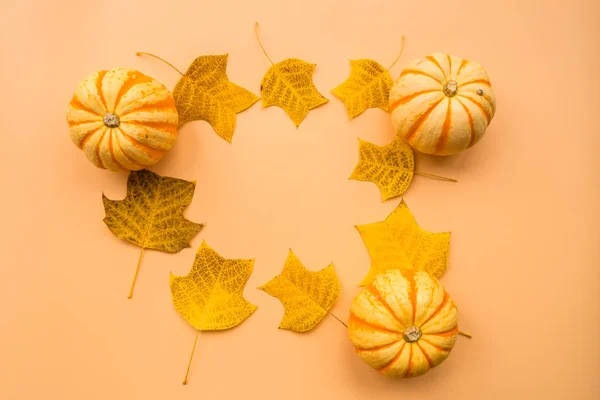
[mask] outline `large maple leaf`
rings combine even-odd
[[[238,325],[251,315],[258,308],[243,298],[243,290],[252,272],[254,260],[240,259],[225,259],[203,242],[197,253],[191,270],[187,276],[176,276],[171,273],[170,282],[173,303],[176,310],[197,332],[185,379],[183,383],[186,384],[190,366],[198,337],[199,331],[229,329]]]
[[[156,58],[168,64],[183,76],[177,83],[173,91],[176,106],[179,116],[179,126],[191,121],[200,120],[208,122],[219,136],[228,141],[232,141],[236,125],[236,115],[250,107],[258,101],[258,97],[251,92],[229,81],[226,71],[228,55],[206,55],[197,57],[189,67],[185,74],[163,59],[149,53],[138,53],[138,55],[145,54]]]
[[[174,178],[164,177],[147,170],[131,171],[127,183],[127,193],[125,198],[119,201],[111,200],[103,195],[103,202],[106,215],[104,222],[112,233],[117,237],[128,241],[142,248],[131,288],[128,297],[131,298],[145,249],[152,249],[170,253],[178,252],[185,248],[190,247],[190,241],[201,229],[204,225],[188,221],[183,215],[185,208],[191,203],[196,183]]]
[[[380,273],[390,269],[411,270],[423,270],[436,277],[440,277],[447,268],[449,254],[450,232],[438,233],[432,233],[420,228],[403,199],[399,205],[384,221],[362,225],[356,227],[360,234],[367,248],[372,260],[370,269],[360,285],[365,285],[369,283]]]
[[[338,298],[340,291],[339,282],[332,263],[323,270],[315,272],[307,270],[298,258],[290,250],[281,274],[259,288],[280,300],[284,306],[284,315],[280,325],[280,329],[287,329],[299,332],[305,332],[312,329],[328,314],[329,310]]]

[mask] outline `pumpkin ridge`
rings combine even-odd
[[[451,56],[448,54],[446,54],[449,65],[449,74],[450,79],[453,79],[452,74],[452,63]]]
[[[477,83],[482,83],[486,85],[491,87],[491,83],[488,80],[484,79],[475,79],[475,80],[464,82],[459,84],[459,87],[462,87],[470,84]]]
[[[171,109],[176,109],[175,103],[173,98],[168,97],[151,104],[144,104],[137,108],[132,109],[122,114],[122,117],[124,117],[131,113],[138,112],[150,111],[150,112],[154,111],[161,112],[167,111]]]
[[[442,302],[430,317],[422,323],[421,324],[420,326],[423,326],[437,316],[445,306],[447,302],[448,302],[450,298],[447,292],[445,290],[444,293],[444,297]],[[428,333],[424,332],[422,333],[426,334]]]
[[[423,71],[412,69],[406,69],[401,72],[400,77],[407,76],[405,75],[411,74],[420,75],[428,77],[432,79],[441,84],[444,84],[440,80],[429,74]]]
[[[104,125],[100,125],[98,128],[94,129],[87,134],[86,135],[80,142],[78,146],[81,149],[83,149],[88,140],[92,137],[91,136],[97,132],[102,128],[104,128]]]
[[[378,372],[382,373],[388,371],[391,367],[400,357],[404,349],[404,347],[408,344],[405,342],[401,347],[398,352],[394,357],[391,362],[387,364],[379,369]]]
[[[441,153],[446,145],[449,139],[449,133],[451,128],[452,112],[452,99],[448,99],[448,104],[445,118],[440,135],[436,148],[436,153]]]
[[[360,325],[387,333],[397,334],[401,334],[401,332],[388,329],[388,328],[384,327],[368,322],[367,321],[360,318],[351,312],[350,315],[349,322],[352,320]]]
[[[489,125],[490,122],[492,117],[488,113],[486,109],[478,103],[470,98],[460,94],[456,95],[459,96],[464,99],[468,100],[472,103],[476,105],[481,111],[486,120],[487,125]]]
[[[422,340],[426,342],[429,345],[440,351],[446,352],[450,352],[452,349],[453,348],[447,349],[445,349],[438,346],[432,343],[428,340],[427,339],[422,337],[420,340]],[[425,334],[424,336],[426,336]]]
[[[138,148],[151,158],[153,159],[157,159],[162,158],[163,152],[156,150],[149,146],[142,143],[137,140],[131,135],[127,133],[122,129],[118,129],[126,139],[130,141],[133,146]]]
[[[406,141],[410,143],[410,142],[416,134],[419,129],[427,119],[434,109],[441,103],[444,98],[442,97],[443,98],[439,100],[432,105],[417,119],[410,130],[406,136]]]
[[[414,326],[416,316],[417,298],[417,290],[418,286],[417,285],[414,277],[414,273],[410,272],[412,273],[406,273],[406,278],[409,284],[408,288],[408,292],[410,300],[412,307],[412,323]]]
[[[119,108],[122,97],[128,93],[130,89],[139,84],[152,81],[152,78],[145,75],[138,71],[129,71],[127,75],[127,79],[123,81],[122,85],[119,90],[115,98],[115,103],[114,110],[108,110],[112,112]],[[133,75],[136,75],[134,79]]]
[[[394,111],[398,106],[405,104],[416,97],[420,96],[420,95],[438,91],[439,90],[433,89],[429,89],[431,90],[427,90],[414,93],[413,94],[402,97],[391,104],[389,109],[390,113]]]
[[[122,123],[126,124],[138,126],[144,128],[148,128],[157,130],[169,133],[172,135],[176,135],[177,131],[176,125],[167,122],[149,121],[126,120]]]
[[[103,128],[105,128],[96,146],[96,153],[97,161],[99,165],[100,168],[106,169],[106,167],[102,161],[100,155],[100,147],[105,136],[107,131],[106,127]]]
[[[471,137],[468,145],[467,148],[471,147],[474,143],[475,137],[475,130],[474,126],[473,117],[470,111],[466,106],[459,98],[455,99],[459,102],[465,111],[467,115],[469,123],[470,131],[470,137]]]
[[[403,376],[409,376],[410,378],[410,373],[412,366],[413,350],[413,345],[411,342],[410,347],[410,352],[409,357],[407,363],[408,367]]]
[[[100,115],[92,109],[87,107],[81,103],[78,98],[74,95],[69,105],[73,108],[77,110],[86,112],[91,113],[96,115]]]
[[[121,169],[125,171],[127,170],[125,166],[121,164],[117,158],[116,157],[114,152],[113,141],[113,134],[112,129],[109,133],[109,151],[112,159],[119,167]]]
[[[387,302],[376,288],[370,283],[369,285],[365,286],[365,289],[379,301],[384,307],[400,325],[401,327],[405,329],[406,328],[399,318]]]
[[[436,59],[432,56],[426,56],[426,60],[427,59],[438,67],[442,73],[445,79],[448,79],[446,73],[442,67]]]
[[[385,345],[378,346],[370,348],[356,348],[356,351],[359,352],[370,352],[382,350],[393,346],[395,345],[403,339],[399,339]]]
[[[456,325],[455,327],[447,331],[436,333],[430,333],[426,335],[446,337],[452,336],[458,334],[458,326]]]
[[[470,61],[466,60],[463,59],[459,68],[456,74],[457,79],[459,75],[462,70],[469,62]]]
[[[426,360],[429,367],[429,369],[433,368],[432,361],[430,357],[424,349],[420,346],[418,342],[416,342],[416,344],[419,348],[424,356],[424,357]]]
[[[134,165],[140,169],[143,169],[144,167],[143,165],[131,159],[126,153],[124,149],[122,149],[118,135],[115,134],[114,136],[117,144],[122,150],[123,157],[124,157],[133,165]],[[122,132],[121,129],[120,132]]]
[[[102,88],[102,82],[104,78],[108,71],[98,71],[98,76],[95,82],[96,89],[99,97],[100,99],[101,105],[104,109],[105,111],[109,111],[107,108],[107,104],[105,100],[104,94]]]

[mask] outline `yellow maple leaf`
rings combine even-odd
[[[402,36],[402,48],[397,58],[387,70],[378,62],[371,59],[365,59],[349,60],[350,64],[350,75],[345,81],[332,90],[332,93],[344,103],[347,109],[350,119],[355,118],[367,109],[372,108],[379,108],[385,111],[389,111],[389,93],[393,85],[393,81],[390,75],[389,70],[397,63],[404,48],[404,36]]]
[[[202,228],[203,224],[194,223],[184,218],[183,213],[186,207],[191,203],[195,188],[195,183],[175,178],[163,177],[148,170],[130,171],[127,184],[127,193],[125,198],[119,201],[109,200],[103,193],[103,201],[106,215],[104,222],[112,233],[117,237],[128,241],[142,248],[131,288],[128,297],[132,297],[135,283],[145,249],[152,249],[172,253],[178,252],[185,248],[190,247],[190,241]]]
[[[447,268],[449,254],[450,232],[438,233],[432,233],[422,229],[418,224],[403,199],[399,205],[384,221],[362,225],[356,227],[364,242],[371,257],[372,263],[368,273],[360,285],[368,285],[378,274],[390,269],[399,269],[404,271],[415,270],[423,270],[436,277],[440,277]]]
[[[203,120],[209,123],[218,135],[231,143],[234,134],[237,114],[247,109],[258,101],[258,97],[251,92],[229,81],[226,72],[228,55],[211,55],[201,56],[195,59],[184,74],[168,62],[152,54],[139,52],[138,55],[145,54],[156,58],[168,64],[183,76],[177,83],[173,91],[176,106],[179,116],[179,126],[191,121]]]
[[[315,272],[307,270],[296,256],[290,250],[281,274],[259,288],[280,300],[284,307],[284,315],[280,325],[280,329],[287,329],[299,332],[305,332],[312,329],[328,314],[329,310],[338,298],[340,291],[340,285],[332,263],[322,270]]]
[[[384,201],[390,198],[400,195],[405,192],[413,178],[414,172],[414,156],[412,148],[400,138],[397,138],[387,145],[381,146],[359,139],[359,160],[349,179],[364,181],[374,182],[380,190],[382,197]]]
[[[258,22],[255,27],[257,37],[259,44],[265,55],[272,65],[263,78],[261,85],[262,104],[264,108],[271,106],[277,106],[283,109],[293,122],[297,128],[310,110],[321,106],[329,101],[317,90],[313,83],[312,78],[316,65],[296,58],[290,58],[277,63],[273,62],[266,52],[260,41],[258,34]]]
[[[229,329],[238,325],[246,319],[258,308],[243,298],[243,290],[252,272],[254,259],[225,259],[212,249],[204,241],[197,252],[194,263],[191,270],[187,276],[180,276],[170,275],[170,285],[174,307],[185,320],[197,330],[196,338],[190,359],[191,361],[198,337],[200,331]],[[186,384],[189,371],[189,366],[183,383]]]

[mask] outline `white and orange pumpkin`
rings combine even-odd
[[[496,101],[488,75],[482,66],[478,63],[442,53],[435,53],[424,58],[413,61],[403,70],[390,92],[390,114],[395,131],[412,147],[422,153],[440,155],[450,155],[458,153],[476,144],[483,136],[496,111]]]
[[[356,296],[352,303],[348,325],[350,339],[356,348],[357,353],[366,363],[386,376],[409,378],[422,375],[445,360],[454,346],[458,332],[458,309],[437,279],[423,271],[411,272],[403,272],[393,269],[379,275]]]
[[[172,146],[177,136],[178,117],[173,96],[164,85],[136,70],[119,68],[106,71],[95,72],[82,81],[78,86],[68,108],[67,117],[72,140],[85,154],[90,161],[98,167],[116,171],[139,170],[152,165],[159,161]]]

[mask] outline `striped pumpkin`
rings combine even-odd
[[[496,101],[488,75],[479,63],[440,53],[435,53],[424,58],[413,61],[404,69],[392,88],[390,94],[390,113],[395,132],[415,149],[425,154],[449,155],[458,153],[476,144],[483,136],[496,111]]]
[[[357,295],[352,304],[348,326],[350,338],[356,349],[358,355],[368,364],[386,376],[407,378],[422,375],[445,360],[454,346],[458,332],[458,313],[457,308],[438,280],[422,271],[408,273],[397,270],[391,270],[379,275]]]
[[[68,108],[67,117],[72,140],[85,154],[90,161],[98,167],[116,171],[139,170],[152,165],[159,161],[172,146],[176,138],[178,117],[173,96],[164,85],[136,70],[119,68],[106,71],[95,72],[82,81],[78,86]]]

